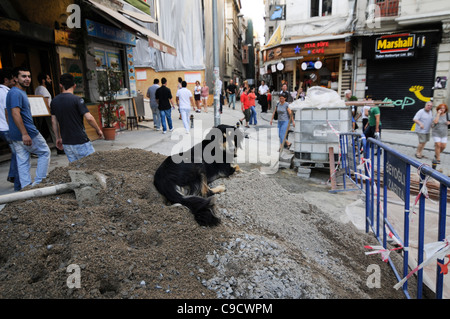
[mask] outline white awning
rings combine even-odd
[[[160,37],[156,34],[125,17],[121,14],[107,7],[92,0],[87,0],[91,3],[98,9],[132,29],[147,37],[149,42],[149,46],[150,46],[158,50],[175,56],[177,55],[176,48],[166,42]]]
[[[150,16],[150,15],[137,12],[134,12],[129,10],[121,9],[123,10],[118,10],[122,13],[134,18],[143,22],[150,23],[159,23],[154,19]]]

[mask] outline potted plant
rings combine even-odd
[[[109,67],[102,71],[97,71],[97,77],[99,93],[102,99],[99,106],[103,121],[103,127],[102,129],[106,140],[115,140],[116,124],[122,120],[118,117],[119,105],[116,99],[117,93],[121,88],[121,78],[122,80],[121,72]]]

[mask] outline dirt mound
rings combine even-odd
[[[90,173],[99,172],[107,176],[107,188],[98,194],[99,204],[83,207],[79,206],[73,193],[34,199],[8,204],[0,213],[0,298],[183,298],[188,299],[211,298],[403,298],[403,293],[391,289],[396,281],[385,264],[373,257],[364,256],[363,245],[375,242],[372,237],[358,234],[348,225],[339,224],[331,220],[316,207],[308,204],[297,194],[291,194],[283,189],[272,179],[267,178],[254,171],[245,172],[215,183],[225,185],[228,191],[217,196],[217,214],[223,220],[220,226],[213,228],[198,227],[191,213],[183,206],[168,206],[153,185],[153,174],[165,156],[141,150],[127,149],[118,151],[98,152],[67,167],[54,169],[40,187],[69,182],[68,170],[82,170]],[[367,266],[377,264],[388,273],[382,275],[382,289],[367,288]],[[73,273],[74,265],[80,270],[81,288],[68,288],[68,279]]]

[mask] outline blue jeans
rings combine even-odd
[[[230,106],[232,102],[233,104],[233,109],[235,109],[236,95],[234,94],[230,94],[229,97],[229,106]]]
[[[257,123],[257,115],[256,111],[255,106],[251,106],[251,116],[249,124],[252,124],[256,125]]]
[[[158,106],[151,106],[151,108],[153,116],[154,127],[158,128],[158,130],[161,126],[161,117],[160,112],[158,108]]]
[[[46,178],[49,166],[50,160],[50,150],[45,140],[40,133],[32,139],[32,145],[28,146],[24,145],[22,141],[13,141],[13,145],[16,151],[17,163],[21,187],[23,188],[31,184],[34,185],[39,184],[42,180]],[[30,159],[31,153],[38,155],[36,174],[33,184],[32,182],[30,170],[31,166]]]
[[[78,160],[91,154],[95,152],[91,142],[89,140],[89,142],[82,144],[73,145],[63,144],[65,154],[67,155],[69,162],[72,162]]]
[[[167,109],[169,110],[160,110],[161,119],[162,127],[163,125],[163,130],[164,132],[167,131],[166,120],[167,117],[167,121],[169,128],[169,130],[171,130],[173,129],[171,115],[171,109]]]
[[[289,121],[278,121],[278,127],[279,133],[280,145],[282,144],[285,137],[286,132],[288,127]]]
[[[21,190],[19,177],[17,165],[16,152],[11,140],[10,141],[9,135],[9,131],[0,131],[0,138],[8,142],[11,152],[10,169],[9,167],[8,177],[10,177],[14,178],[14,190],[17,191]]]

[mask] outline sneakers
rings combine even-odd
[[[174,128],[173,128],[168,131],[173,132]]]
[[[168,131],[163,131],[162,134],[166,134],[167,132]]]

